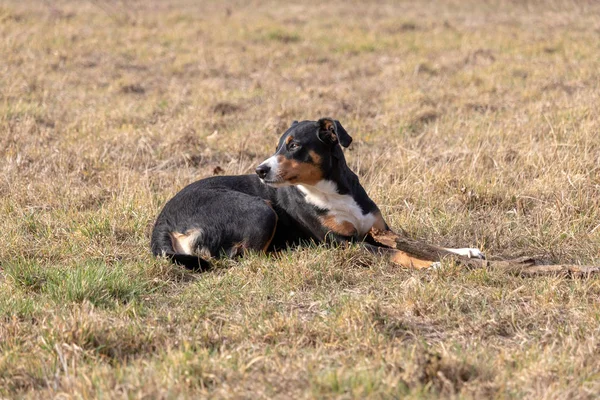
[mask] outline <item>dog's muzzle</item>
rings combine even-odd
[[[267,165],[263,164],[260,164],[255,170],[256,174],[262,179],[265,179],[268,174],[271,170],[271,167]]]

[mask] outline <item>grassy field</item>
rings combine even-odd
[[[218,261],[213,272],[195,275],[150,256],[148,233],[161,206],[188,182],[218,173],[247,173],[273,152],[277,139],[293,119],[338,118],[355,140],[346,157],[391,226],[416,238],[451,247],[480,247],[490,256],[540,254],[551,262],[599,264],[600,256],[600,4],[577,1],[306,2],[296,4],[258,1],[2,1],[0,12],[0,397],[49,398],[438,398],[596,398],[600,393],[600,281],[596,278],[524,278],[486,270],[465,271],[451,265],[432,271],[404,270],[356,249],[306,248],[273,256],[253,254],[238,261]]]

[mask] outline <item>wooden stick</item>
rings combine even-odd
[[[524,257],[508,260],[489,260],[470,258],[458,255],[440,247],[415,240],[402,236],[390,230],[384,231],[372,229],[365,240],[370,245],[389,249],[393,249],[414,259],[427,261],[431,263],[449,259],[471,269],[487,268],[504,270],[508,273],[524,276],[549,275],[586,276],[600,272],[600,266],[585,266],[565,264],[549,265],[538,265],[539,261],[532,257]]]

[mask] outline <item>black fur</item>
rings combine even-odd
[[[223,255],[232,257],[240,254],[236,250],[241,246],[245,249],[274,251],[307,241],[344,241],[362,238],[344,236],[331,233],[330,229],[322,225],[320,218],[326,211],[306,202],[304,195],[296,186],[273,187],[267,185],[256,175],[208,177],[188,185],[169,201],[158,216],[152,233],[151,246],[154,256],[165,255],[175,262],[191,269],[205,269],[209,267],[208,261],[196,256],[175,253],[170,236],[172,232],[184,233],[192,229],[201,229],[203,233],[194,246],[215,257]],[[357,176],[348,168],[340,145],[347,147],[353,140],[337,120],[323,119],[318,121],[294,121],[280,139],[275,156],[313,167],[318,164],[323,178],[336,183],[340,194],[350,194],[365,214],[378,211],[377,207],[362,187]],[[332,141],[323,136],[324,120],[328,126],[334,126],[329,133],[337,138]],[[319,164],[313,159],[316,154],[319,159]]]

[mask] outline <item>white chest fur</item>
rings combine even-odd
[[[304,194],[307,202],[320,208],[329,210],[328,215],[333,216],[339,224],[346,222],[351,223],[356,229],[359,235],[364,235],[370,230],[376,221],[376,217],[372,213],[364,214],[360,207],[350,195],[343,195],[338,193],[336,184],[332,181],[322,180],[314,186],[304,185],[297,185],[298,189]]]

